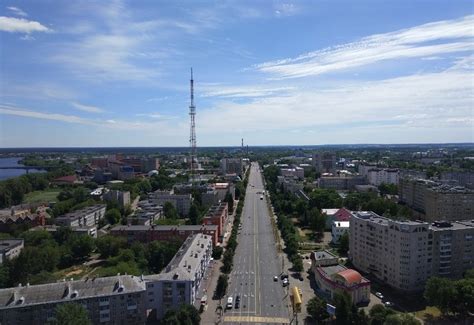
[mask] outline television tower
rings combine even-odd
[[[193,71],[191,67],[190,91],[190,104],[189,108],[190,122],[191,122],[190,127],[190,140],[189,138],[191,152],[190,150],[191,174],[191,181],[194,185],[195,177],[195,163],[197,163],[196,152],[196,143],[195,122],[196,108],[194,104],[194,90]]]

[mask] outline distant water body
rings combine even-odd
[[[26,170],[22,169],[0,169],[0,180],[3,180],[20,176],[24,174],[26,174]],[[23,166],[23,165],[19,163],[20,157],[11,157],[7,158],[0,158],[0,167],[10,167]],[[30,168],[29,173],[41,172],[45,172],[41,170],[31,169]]]

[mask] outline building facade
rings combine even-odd
[[[474,224],[468,222],[436,223],[432,225],[426,222],[404,221],[397,221],[382,217],[372,212],[354,211],[350,220],[349,245],[349,256],[353,264],[357,269],[370,274],[396,289],[407,291],[423,291],[426,280],[432,276],[442,276],[457,278],[468,269],[473,267],[472,243],[471,238],[474,234]]]
[[[160,274],[145,276],[144,279],[146,281],[148,302],[148,309],[152,309],[156,310],[157,319],[161,319],[169,309],[177,309],[183,304],[189,304],[193,305],[196,299],[199,288],[204,277],[210,261],[212,253],[212,238],[204,234],[196,234],[187,238],[178,252],[164,270]]]
[[[220,168],[221,172],[223,175],[228,174],[232,174],[243,175],[243,163],[242,158],[224,158],[220,160]]]
[[[79,210],[68,213],[64,215],[60,216],[55,219],[55,223],[60,226],[79,227],[88,227],[97,226],[100,220],[105,216],[106,206],[104,205],[92,205]]]
[[[0,324],[19,325],[27,324],[36,325],[41,325],[53,320],[58,305],[66,303],[76,303],[85,307],[93,324],[132,324],[141,325],[146,323],[146,289],[145,282],[139,277],[127,275],[97,278],[88,278],[76,281],[70,280],[54,283],[30,286],[30,285],[4,289],[0,289]]]
[[[392,169],[384,168],[386,169],[376,168],[372,168],[374,169],[369,169],[367,173],[367,177],[368,183],[372,185],[377,186],[381,185],[382,183],[387,184],[393,184],[398,185],[399,181],[399,170],[397,169]]]
[[[179,214],[184,217],[188,215],[192,202],[192,198],[191,194],[176,194],[171,191],[156,191],[149,194],[148,197],[149,202],[159,205],[165,206],[163,205],[167,202],[170,202],[176,209]]]
[[[336,169],[336,154],[331,152],[324,152],[322,153],[314,153],[312,156],[312,163],[316,170],[316,172],[323,173],[335,173]]]
[[[24,240],[22,239],[7,239],[3,240],[0,240],[0,264],[3,264],[4,261],[8,259],[9,260],[18,256],[23,248],[24,248]]]

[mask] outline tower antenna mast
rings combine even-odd
[[[189,108],[190,122],[191,122],[190,127],[190,155],[191,181],[194,185],[195,177],[195,167],[197,162],[196,153],[196,143],[195,122],[196,108],[194,104],[194,88],[193,71],[191,67],[190,91],[190,104]]]

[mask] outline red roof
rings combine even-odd
[[[70,175],[61,177],[55,179],[54,182],[66,182],[75,183],[73,182],[77,181],[77,177],[74,175]]]
[[[344,208],[340,208],[335,214],[334,217],[334,221],[350,221],[351,215],[350,211]]]
[[[346,270],[339,272],[338,275],[344,278],[348,285],[357,284],[361,282],[362,278],[361,274],[358,272],[352,269],[346,269]]]

